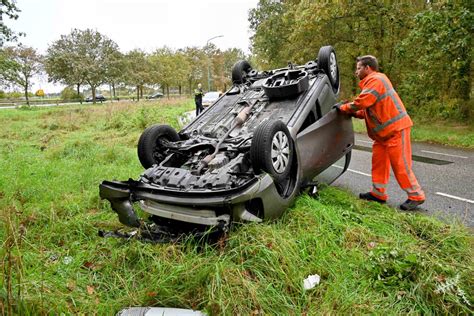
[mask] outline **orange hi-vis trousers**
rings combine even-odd
[[[425,195],[420,186],[412,170],[412,156],[410,138],[410,127],[397,132],[389,139],[385,141],[381,141],[375,140],[372,149],[372,181],[373,185],[371,194],[380,199],[386,201],[388,197],[386,190],[390,175],[390,164],[394,173],[396,179],[401,188],[407,193],[408,199],[418,201],[425,200]]]

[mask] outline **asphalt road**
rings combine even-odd
[[[448,222],[455,220],[459,221],[470,227],[474,227],[474,150],[465,150],[445,146],[412,142],[413,170],[426,195],[427,199],[419,212],[436,216]],[[356,134],[356,147],[353,151],[352,158],[348,171],[332,184],[347,189],[357,195],[362,192],[368,192],[371,187],[371,139],[364,135]],[[406,199],[406,193],[400,189],[392,172],[388,189],[389,198],[388,205],[396,207]]]

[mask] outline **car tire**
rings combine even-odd
[[[179,141],[180,138],[176,131],[171,127],[167,125],[154,125],[147,128],[142,134],[139,139],[137,149],[138,157],[143,167],[147,169],[151,167],[155,164],[157,164],[164,160],[164,158],[167,156],[163,154],[163,141],[172,142]]]
[[[234,64],[232,68],[232,83],[235,84],[241,84],[245,82],[248,75],[252,70],[252,68],[248,61],[242,60],[241,60]]]
[[[340,86],[340,80],[339,71],[336,54],[334,48],[331,46],[322,46],[319,51],[317,61],[318,59],[318,67],[323,70],[327,75],[330,81],[333,90],[335,94],[338,94]]]
[[[268,120],[257,127],[254,133],[250,150],[250,157],[255,174],[259,174],[262,170],[268,173],[277,183],[288,179],[288,177],[292,168],[294,153],[294,147],[293,140],[287,127],[282,121]]]

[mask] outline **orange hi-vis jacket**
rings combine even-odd
[[[399,131],[412,126],[413,122],[408,115],[404,106],[400,98],[394,89],[389,79],[385,74],[378,72],[373,72],[360,81],[359,85],[362,91],[354,101],[341,105],[341,111],[354,114],[357,118],[364,118],[366,123],[368,134],[372,139],[382,141],[390,137],[394,132]]]

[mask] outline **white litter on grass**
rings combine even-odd
[[[63,262],[65,265],[69,265],[71,262],[72,264],[73,258],[69,256],[65,256],[67,257],[64,257]]]
[[[313,275],[309,275],[303,282],[303,285],[305,290],[308,290],[313,288],[320,283],[320,276],[317,274]]]

